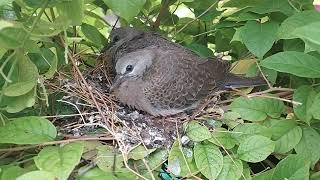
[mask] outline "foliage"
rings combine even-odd
[[[320,91],[319,87],[320,69],[320,13],[315,10],[311,0],[229,0],[222,1],[210,0],[50,0],[1,0],[0,5],[0,110],[0,179],[67,179],[71,176],[82,180],[117,178],[135,179],[138,175],[148,178],[158,178],[161,165],[167,160],[171,176],[198,177],[212,179],[319,179],[320,139]],[[212,57],[214,52],[225,54],[234,63],[240,62],[242,70],[236,65],[235,71],[241,71],[252,77],[262,72],[271,83],[261,92],[246,95],[248,90],[241,91],[242,96],[234,99],[215,127],[206,126],[207,122],[190,121],[185,128],[185,135],[190,141],[187,146],[178,138],[169,151],[158,149],[147,150],[141,145],[129,150],[125,156],[110,146],[98,141],[75,142],[61,140],[57,134],[59,127],[44,116],[72,112],[72,108],[53,102],[60,94],[53,91],[44,83],[50,81],[58,81],[60,71],[71,75],[73,65],[69,58],[79,56],[80,69],[85,70],[86,64],[95,63],[92,59],[106,45],[108,34],[114,25],[105,20],[105,13],[119,15],[122,26],[129,25],[143,29],[153,28],[163,35],[169,37],[203,57]],[[89,160],[93,152],[95,168],[80,160]],[[261,163],[271,169],[257,169],[257,163]]]

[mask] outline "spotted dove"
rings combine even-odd
[[[111,58],[117,74],[111,89],[119,100],[130,107],[144,111],[154,116],[166,116],[176,114],[187,110],[196,108],[203,99],[212,93],[232,87],[252,86],[265,84],[264,80],[260,77],[248,78],[237,76],[229,73],[230,64],[217,59],[202,58],[191,51],[178,44],[168,40],[158,34],[150,32],[145,32],[129,27],[114,29],[110,35],[111,42],[104,50]]]

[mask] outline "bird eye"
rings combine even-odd
[[[120,37],[116,35],[113,39],[113,42],[116,42],[120,40]]]
[[[133,66],[131,65],[127,65],[126,70],[126,72],[131,72],[133,70]]]

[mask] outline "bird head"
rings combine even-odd
[[[109,42],[105,49],[112,52],[116,51],[116,49],[124,43],[129,41],[133,39],[135,37],[142,34],[144,32],[137,29],[130,27],[122,27],[114,29],[110,32],[109,41]]]
[[[117,74],[115,78],[112,86],[110,90],[111,91],[113,91],[119,87],[123,82],[135,80],[139,78],[143,77],[144,74],[152,64],[155,57],[155,53],[151,50],[139,50],[141,51],[136,51],[123,56],[117,61],[116,66],[116,72]]]

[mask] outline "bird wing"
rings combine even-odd
[[[187,51],[167,50],[166,51],[157,48],[157,57],[153,64],[146,72],[143,77],[145,84],[143,90],[146,96],[153,104],[156,107],[164,109],[184,109],[193,105],[211,93],[217,90],[220,85],[224,83],[224,80],[229,69],[229,65],[220,61],[216,60],[203,59],[192,53]]]

